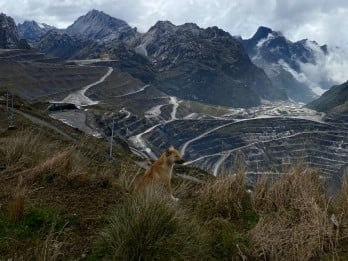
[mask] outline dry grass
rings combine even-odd
[[[318,258],[326,252],[335,252],[334,247],[336,243],[332,224],[329,218],[328,207],[329,209],[329,202],[319,182],[319,176],[317,172],[307,169],[302,169],[298,168],[288,173],[283,175],[280,179],[271,181],[263,178],[256,184],[255,191],[252,196],[255,209],[262,215],[258,223],[250,232],[254,247],[254,254],[259,258],[269,258],[273,260],[310,260],[314,258]]]
[[[28,177],[32,178],[46,176],[52,176],[52,177],[60,175],[66,175],[71,172],[72,168],[72,162],[71,157],[73,153],[73,148],[69,148],[65,150],[56,154],[40,163],[34,167],[23,172],[27,172]]]
[[[244,203],[247,197],[249,196],[246,191],[246,177],[243,172],[239,172],[235,175],[221,175],[217,177],[217,179],[209,181],[202,186],[198,193],[198,197],[197,201],[198,207],[200,214],[209,218],[215,217],[232,218],[239,217],[244,209]]]
[[[40,134],[36,134],[31,131],[21,131],[16,134],[16,136],[7,137],[0,140],[0,150],[3,157],[3,161],[6,166],[9,167],[20,164],[25,167],[29,167],[33,165],[43,158],[45,154],[44,149],[44,145],[40,138]]]
[[[345,256],[343,257],[348,258],[348,251],[347,247],[348,241],[348,177],[346,177],[343,182],[341,189],[336,198],[333,200],[332,205],[332,210],[335,215],[336,219],[337,219],[338,225],[336,233],[336,238],[338,242],[338,252],[340,252],[340,255]]]
[[[137,177],[143,173],[144,171],[142,168],[138,167],[133,164],[129,164],[129,162],[125,162],[121,164],[121,165],[119,173],[118,173],[114,184],[119,187],[123,189],[128,193],[132,193],[134,188],[134,185],[136,181]]]
[[[18,180],[18,183],[13,195],[12,199],[9,201],[8,206],[8,219],[12,222],[16,222],[20,220],[24,216],[25,204],[28,193],[27,187],[23,184],[23,179],[21,175]]]
[[[317,171],[310,169],[306,169],[296,168],[283,175],[278,179],[271,179],[264,176],[257,181],[252,198],[252,201],[255,209],[260,212],[267,212],[276,211],[283,208],[291,208],[299,204],[301,200],[314,198],[317,203],[321,207],[325,207],[328,200],[326,196],[325,191],[319,180],[319,174]]]
[[[333,204],[334,212],[338,214],[336,215],[339,216],[342,221],[344,221],[348,222],[348,177],[346,177],[343,181],[343,183],[340,191],[337,196],[333,202]],[[348,228],[348,223],[346,225]]]

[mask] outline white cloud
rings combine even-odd
[[[327,83],[329,88],[334,84],[340,84],[348,80],[348,74],[347,76],[348,66],[348,51],[342,48],[330,47],[329,46],[328,55],[324,55],[324,54],[317,45],[314,44],[309,41],[306,42],[307,47],[312,50],[316,58],[317,64],[304,63],[300,63],[301,71],[307,76],[308,80],[318,85],[321,83]]]
[[[130,25],[138,27],[140,31],[146,31],[158,20],[168,20],[176,24],[181,24],[187,22],[193,22],[203,27],[216,25],[234,35],[240,35],[246,38],[250,37],[256,30],[258,26],[263,25],[282,32],[293,41],[305,38],[315,40],[321,44],[327,43],[333,46],[348,44],[346,29],[348,25],[348,0],[304,0],[300,1],[288,0],[172,0],[63,0],[56,1],[46,0],[24,0],[8,1],[2,0],[0,4],[0,10],[20,21],[27,19],[32,19],[63,28],[69,25],[80,16],[92,9],[97,9],[128,22]]]

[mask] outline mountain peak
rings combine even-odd
[[[269,34],[273,32],[273,30],[267,27],[261,26],[257,29],[257,30],[255,34],[254,34],[252,38],[255,39],[259,39],[266,38],[268,35]]]
[[[39,23],[33,20],[29,21],[27,20],[22,23],[23,24],[19,23],[18,26],[18,31],[20,38],[23,38],[27,40],[31,45],[35,45],[40,39],[41,37],[49,31],[53,29],[58,29],[53,26],[48,25],[44,23]]]
[[[19,37],[17,27],[12,17],[5,15],[7,14],[1,13],[0,16],[0,48],[9,49],[17,49],[15,48],[24,49],[28,49],[30,48],[25,40],[20,40]]]
[[[153,28],[157,28],[166,29],[166,30],[175,28],[176,26],[169,21],[165,20],[167,21],[157,21],[155,25],[150,28],[150,30]]]
[[[133,29],[124,21],[116,18],[112,17],[104,12],[93,9],[85,15],[81,16],[71,25],[65,31],[70,35],[74,36],[79,35],[85,38],[99,40],[103,40],[107,39],[109,40],[121,38],[134,33]]]
[[[84,15],[86,17],[90,17],[101,16],[112,17],[102,11],[96,10],[97,9],[93,9],[91,10]]]

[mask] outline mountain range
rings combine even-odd
[[[96,10],[92,10],[85,15],[80,17],[65,30],[50,30],[55,28],[33,22],[30,24],[36,24],[35,29],[26,22],[18,25],[21,37],[22,35],[39,50],[66,59],[75,59],[98,58],[103,54],[119,59],[124,55],[119,53],[125,49],[130,53],[134,60],[143,60],[156,71],[156,83],[160,88],[168,93],[187,99],[208,103],[236,107],[247,107],[259,105],[262,100],[284,100],[288,98],[295,101],[306,103],[318,97],[312,87],[318,87],[326,89],[333,84],[329,81],[322,82],[317,86],[307,80],[301,68],[301,64],[316,64],[316,51],[320,51],[324,56],[329,52],[326,45],[320,46],[315,42],[307,40],[292,42],[279,32],[274,31],[269,28],[261,26],[250,39],[244,39],[232,36],[228,33],[216,27],[203,29],[192,23],[176,26],[167,21],[159,21],[145,33],[139,33],[136,28],[130,27],[126,22]],[[207,88],[215,89],[216,97],[205,94]],[[222,94],[220,90],[227,91],[229,96]],[[255,64],[263,70],[255,68]]]
[[[289,100],[306,103],[319,97],[313,90],[313,84],[307,80],[301,68],[302,64],[316,64],[316,54],[313,46],[325,55],[329,52],[326,45],[320,46],[315,42],[307,40],[292,42],[281,33],[266,27],[261,26],[249,40],[235,37],[217,27],[201,28],[195,24],[189,23],[177,26],[167,21],[159,21],[145,33],[141,33],[130,26],[124,21],[110,16],[100,11],[92,10],[80,17],[71,25],[63,30],[44,24],[40,24],[34,21],[27,21],[18,25],[19,36],[26,39],[31,45],[40,51],[64,59],[91,59],[99,58],[103,55],[113,60],[119,60],[123,64],[122,68],[137,78],[141,74],[143,80],[150,82],[166,93],[185,99],[211,104],[233,107],[250,107],[260,105],[262,101]],[[315,87],[326,89],[330,86],[331,82],[327,81]],[[139,73],[126,64],[139,68],[146,67]]]
[[[262,100],[286,100],[287,96],[284,90],[271,83],[265,73],[251,62],[242,45],[228,33],[216,27],[203,29],[194,24],[187,24],[176,26],[167,21],[160,21],[143,34],[137,32],[136,28],[131,28],[126,22],[112,17],[100,11],[92,10],[84,16],[80,17],[64,31],[51,30],[39,39],[36,46],[40,51],[67,59],[99,58],[103,53],[112,59],[127,63],[131,62],[133,66],[122,68],[135,76],[134,66],[150,68],[148,74],[154,73],[156,77],[151,77],[151,81],[161,90],[171,95],[190,100],[211,104],[235,107],[248,107],[260,105]]]

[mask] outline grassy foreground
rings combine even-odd
[[[126,153],[116,152],[117,162],[108,162],[103,155],[107,155],[107,145],[102,141],[82,136],[75,142],[65,140],[46,129],[30,123],[22,119],[17,130],[9,132],[0,120],[0,260],[208,260],[348,260],[348,185],[347,181],[335,198],[327,198],[317,171],[297,167],[277,179],[264,176],[259,179],[252,194],[246,191],[246,178],[242,168],[235,173],[208,179],[201,184],[175,179],[175,195],[180,198],[180,202],[173,202],[157,191],[146,191],[137,197],[131,194],[133,180],[142,170],[136,166]]]

